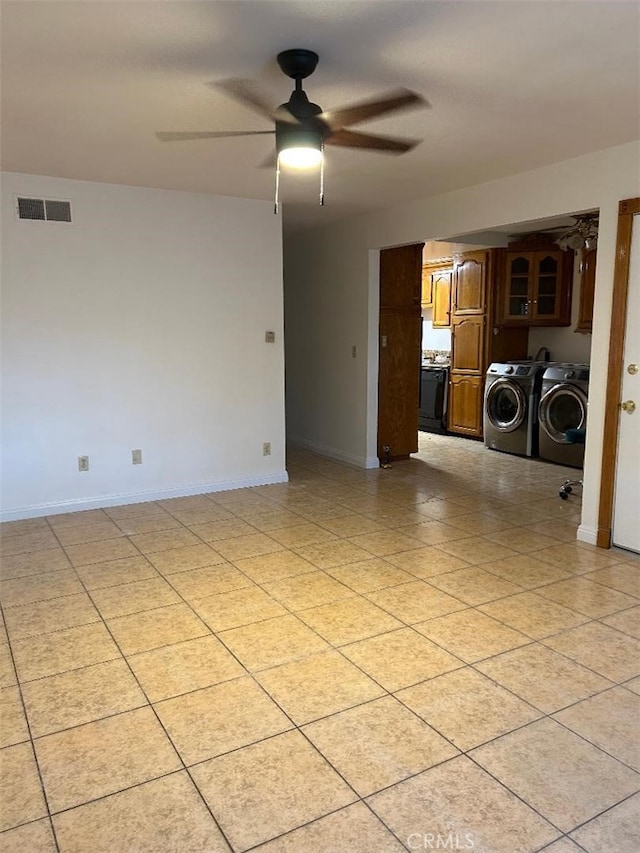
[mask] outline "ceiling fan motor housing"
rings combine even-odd
[[[276,121],[276,148],[278,153],[287,148],[300,147],[311,147],[320,151],[326,135],[326,125],[318,120],[310,119],[300,123],[294,124],[288,122]]]
[[[277,60],[278,64],[284,74],[296,80],[303,79],[311,75],[315,70],[319,59],[318,54],[313,51],[305,49],[290,49],[277,54]]]
[[[276,147],[279,154],[284,148],[301,147],[311,147],[319,150],[326,138],[331,135],[331,130],[328,124],[321,118],[322,108],[317,104],[310,102],[302,88],[297,86],[287,103],[280,105],[276,114]],[[291,121],[292,116],[296,121]]]

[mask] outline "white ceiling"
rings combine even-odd
[[[327,153],[325,208],[317,207],[318,177],[283,176],[281,189],[287,226],[328,221],[500,177],[635,139],[640,136],[640,67],[639,6],[637,2],[574,0],[357,0],[282,2],[255,0],[157,1],[2,0],[2,169],[80,179],[270,199],[275,191],[273,170],[256,168],[274,146],[270,135],[162,144],[153,134],[158,130],[266,130],[269,121],[205,84],[230,77],[257,78],[275,105],[287,100],[293,83],[278,70],[274,57],[281,50],[300,46],[318,51],[321,63],[304,85],[311,99],[327,111],[404,86],[422,94],[432,106],[357,125],[356,130],[424,139],[411,153],[400,156],[332,148]]]

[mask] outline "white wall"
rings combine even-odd
[[[451,351],[451,330],[443,328],[433,328],[433,308],[422,308],[422,350],[432,350]]]
[[[271,203],[15,174],[2,175],[2,438],[3,460],[2,509],[4,519],[285,480],[281,219],[273,216]],[[14,211],[14,194],[72,200],[73,224],[18,221]],[[90,456],[90,472],[78,472],[77,456]],[[143,465],[131,465],[131,449],[142,449]],[[276,344],[265,344],[265,330],[275,330]],[[264,458],[261,445],[271,441],[272,455]]]
[[[285,258],[285,278],[291,285],[285,293],[285,330],[287,353],[286,379],[287,395],[287,439],[354,464],[364,464],[364,437],[367,431],[367,400],[377,387],[377,359],[374,365],[367,353],[377,343],[378,300],[368,306],[367,295],[357,283],[360,278],[378,280],[378,252],[370,258],[366,250],[363,257],[346,242],[342,243],[339,229],[325,246],[322,233],[314,241],[301,243],[301,252],[295,252],[297,236]],[[369,309],[375,318],[370,322]]]
[[[378,276],[369,259],[379,248],[431,239],[449,239],[506,225],[599,208],[600,221],[591,363],[590,408],[585,463],[585,484],[581,537],[595,541],[609,332],[618,204],[619,200],[640,194],[640,144],[630,143],[521,174],[401,206],[301,234],[285,250],[285,298],[287,328],[310,329],[303,342],[296,334],[287,339],[287,407],[292,436],[309,445],[364,464],[374,464],[377,420],[377,326]],[[368,345],[366,365],[351,362],[349,344]]]

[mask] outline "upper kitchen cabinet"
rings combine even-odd
[[[454,317],[485,314],[487,307],[487,298],[488,252],[483,250],[478,252],[469,252],[454,257],[453,288],[453,313]]]
[[[580,266],[580,296],[578,318],[575,331],[582,333],[591,333],[592,327],[595,287],[595,275],[597,252],[596,248],[589,250],[583,250]]]
[[[440,261],[423,265],[422,277],[422,308],[433,308],[432,324],[434,328],[451,328],[451,304],[452,260],[447,261]]]
[[[506,258],[506,269],[500,299],[499,323],[503,326],[569,326],[571,321],[571,301],[573,266],[573,253],[561,251],[557,247],[529,245],[521,250],[510,244]]]
[[[422,268],[421,293],[421,308],[428,308],[432,307],[433,301],[432,273],[429,265],[425,264]]]
[[[433,292],[433,311],[432,326],[435,328],[451,328],[451,309],[452,295],[451,291],[452,271],[450,268],[433,274],[432,278]]]

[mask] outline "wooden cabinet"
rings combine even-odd
[[[432,308],[433,300],[432,272],[429,265],[425,264],[422,268],[421,291],[421,308]]]
[[[484,317],[467,317],[460,320],[454,324],[451,368],[453,372],[460,371],[480,375],[484,374]]]
[[[401,458],[418,451],[418,419],[421,349],[421,319],[422,243],[380,251],[380,302],[378,400],[378,432],[377,441],[379,458],[385,459],[384,447],[389,446],[391,458]]]
[[[451,324],[451,290],[452,270],[444,270],[432,275],[433,301],[433,311],[432,326],[435,328],[450,328]]]
[[[487,308],[487,280],[488,268],[486,251],[465,253],[454,257],[454,278],[453,313],[454,318],[470,315],[485,315]]]
[[[451,324],[451,293],[452,271],[451,260],[424,264],[422,270],[422,286],[421,305],[422,309],[433,308],[433,313],[432,323],[434,328],[449,328]]]
[[[452,308],[452,349],[448,409],[448,430],[459,434],[481,437],[483,424],[482,410],[486,354],[486,324],[491,305],[488,283],[493,270],[490,252],[486,250],[466,253],[454,256]]]
[[[569,326],[571,321],[571,301],[573,262],[573,253],[549,247],[517,251],[511,245],[507,253],[506,268],[501,297],[501,310],[500,321],[502,325],[550,326]]]
[[[482,435],[483,422],[482,411],[484,388],[484,377],[465,374],[456,374],[452,372],[450,378],[448,408],[448,428],[451,432],[478,437]]]
[[[595,274],[597,254],[595,249],[583,250],[580,267],[580,294],[578,318],[575,331],[582,333],[591,333],[592,327],[595,286]]]
[[[452,349],[448,409],[448,430],[459,434],[481,438],[483,433],[483,406],[485,375],[491,361],[526,358],[529,328],[498,328],[495,323],[496,300],[502,281],[505,263],[505,252],[502,248],[468,253],[454,257],[452,308]]]

